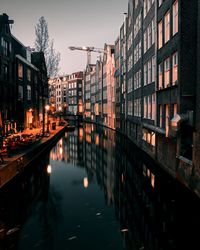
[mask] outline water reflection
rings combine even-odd
[[[21,176],[16,178],[6,186],[0,190],[0,249],[18,249],[16,245],[19,235],[23,225],[32,212],[32,204],[40,199],[44,200],[47,195],[48,191],[50,178],[47,172],[47,167],[49,163],[49,155],[46,155],[41,159],[34,162],[32,166],[29,166]]]
[[[200,223],[200,206],[199,201],[180,185],[167,175],[146,155],[135,147],[131,142],[109,130],[100,128],[87,123],[84,128],[80,127],[73,132],[66,132],[51,151],[50,156],[42,157],[42,162],[37,162],[22,176],[0,192],[1,205],[0,216],[0,249],[93,249],[97,249],[158,250],[185,249],[194,249],[198,241],[198,235]]]

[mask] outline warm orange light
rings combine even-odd
[[[83,185],[86,189],[87,188],[89,184],[88,179],[86,176],[83,180]]]
[[[89,143],[91,143],[91,135],[87,134],[86,137],[86,141]]]
[[[47,168],[47,173],[50,174],[51,174],[52,170],[51,165],[48,165]]]
[[[99,135],[96,135],[95,142],[95,143],[98,147],[99,143]]]
[[[151,174],[151,184],[154,189],[155,183],[155,175],[153,174]]]
[[[45,108],[47,111],[51,108],[50,107],[49,105],[46,105]]]
[[[83,128],[79,128],[79,138],[83,138]]]

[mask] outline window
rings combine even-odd
[[[141,70],[139,70],[137,74],[138,74],[138,88],[141,87]]]
[[[144,64],[144,85],[147,85],[148,75],[148,73],[147,64]]]
[[[151,0],[147,0],[147,12],[150,10],[151,6]]]
[[[35,84],[37,84],[37,79],[38,81],[36,74],[34,78],[35,80]]]
[[[4,65],[3,70],[4,76],[4,80],[7,80],[8,82],[9,78],[9,70],[8,65]]]
[[[161,89],[163,88],[163,64],[161,64],[163,63],[159,64],[158,68],[159,66],[159,84],[158,88]]]
[[[31,81],[31,70],[29,69],[27,69],[27,80],[30,81]]]
[[[173,35],[175,35],[178,31],[178,0],[173,4]]]
[[[178,52],[177,52],[173,54],[172,57],[172,65],[173,63],[172,68],[172,83],[173,85],[177,84],[178,76]]]
[[[133,110],[133,105],[132,101],[128,101],[128,115],[132,116]]]
[[[152,59],[152,82],[156,81],[155,80],[156,66],[155,59],[155,55]]]
[[[151,76],[152,72],[152,67],[151,60],[149,60],[148,63],[148,84],[152,82],[152,74]]]
[[[144,35],[144,54],[147,50],[147,45],[148,47],[147,42],[147,32],[145,30]]]
[[[152,117],[152,97],[150,94],[148,97],[148,109],[147,107],[148,111],[148,119],[151,119]]]
[[[144,118],[148,118],[148,98],[146,95],[144,98]]]
[[[177,113],[177,104],[173,104],[173,118]]]
[[[156,97],[155,92],[152,96],[152,120],[155,120],[156,118]]]
[[[141,41],[140,41],[138,46],[139,54],[139,58],[138,59],[142,58],[141,57]]]
[[[147,48],[149,49],[151,47],[152,43],[152,28],[151,24],[150,24],[147,29],[148,37],[148,44]]]
[[[162,33],[163,33],[162,29],[163,23],[162,25],[162,20],[161,20],[158,25],[158,48],[160,49],[163,45],[163,37]]]
[[[144,13],[144,19],[146,17],[147,11],[147,0],[144,0],[144,11],[143,15]]]
[[[135,99],[134,102],[134,116],[136,116],[140,117],[141,115],[141,99],[139,98],[140,99]]]
[[[170,39],[170,12],[168,12],[165,16],[165,40],[164,38],[165,43],[169,41]]]
[[[19,79],[23,79],[23,66],[20,62],[18,65],[18,77]]]
[[[31,100],[31,86],[29,85],[27,85],[27,100]]]
[[[165,118],[165,123],[167,129],[169,126],[169,118],[170,120],[169,113],[169,107],[171,106],[167,105],[166,106],[166,111],[165,115],[166,113]]]
[[[18,90],[18,99],[23,99],[23,86],[19,85]]]
[[[9,56],[10,55],[10,51],[9,42],[3,39],[3,45],[2,43],[3,47],[3,52],[5,56]]]
[[[128,78],[128,83],[126,84],[128,84],[127,88],[127,92],[130,93],[132,90],[132,78],[130,78],[129,80]]]
[[[154,17],[151,24],[152,28],[152,44],[156,43],[155,42],[155,20]]]
[[[135,0],[135,10],[137,8],[138,4],[138,0]]]
[[[165,87],[169,87],[170,81],[170,58],[167,58],[164,62],[164,72],[165,70],[164,75],[164,85]]]
[[[162,129],[163,122],[162,121],[162,105],[159,105],[159,124]]]

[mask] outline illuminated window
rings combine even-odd
[[[152,133],[151,141],[151,145],[154,146],[155,146],[156,142],[156,138],[155,133]]]
[[[152,117],[152,97],[150,94],[148,97],[148,119],[151,119]]]
[[[170,12],[168,12],[165,16],[165,38],[164,41],[165,39],[165,43],[169,41],[170,39]]]
[[[31,70],[29,69],[27,69],[27,80],[30,81],[31,81]]]
[[[172,57],[172,83],[173,85],[177,84],[178,76],[178,52],[177,52],[173,54]]]
[[[165,115],[166,113],[165,117],[165,121],[166,129],[169,125],[169,121],[170,117],[169,116],[170,110],[169,109],[169,105],[166,105],[166,111]]]
[[[162,89],[163,87],[163,64],[161,64],[163,63],[159,64],[159,89]]]
[[[170,81],[170,58],[167,58],[164,62],[164,72],[165,70],[164,75],[164,83],[165,87],[169,87]]]
[[[159,125],[162,129],[163,122],[162,121],[162,105],[159,105]]]
[[[18,65],[18,77],[19,79],[23,79],[23,66],[20,62]]]
[[[158,48],[160,49],[163,45],[163,33],[162,35],[163,31],[162,25],[163,26],[162,20],[161,20],[158,25]]]
[[[173,104],[173,115],[174,117],[177,113],[177,104]]]
[[[178,31],[178,0],[173,4],[173,35],[175,35]]]
[[[148,116],[148,98],[146,95],[144,98],[144,118],[147,118]]]

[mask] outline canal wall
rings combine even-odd
[[[25,168],[25,167],[42,154],[49,150],[56,142],[59,139],[66,129],[66,127],[65,126],[60,129],[56,130],[54,134],[50,135],[50,137],[42,138],[42,141],[39,142],[33,145],[28,149],[24,152],[15,156],[15,158],[13,155],[13,159],[3,166],[0,166],[0,188],[2,187],[16,176],[16,175],[22,173]]]

